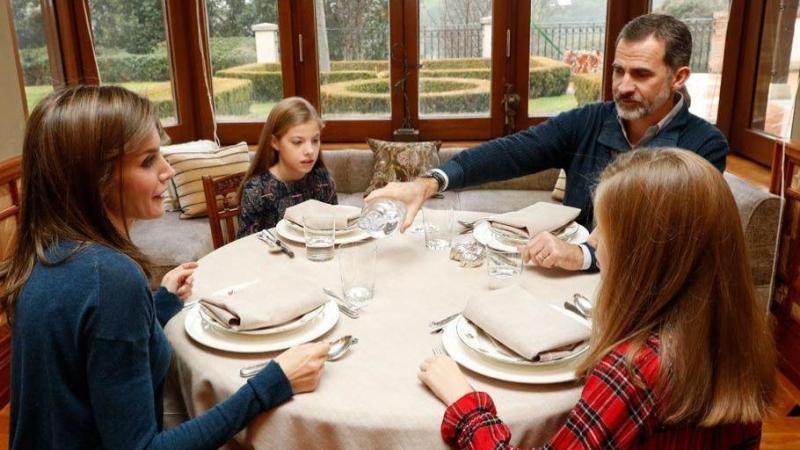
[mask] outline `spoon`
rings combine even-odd
[[[358,338],[351,335],[346,335],[330,342],[330,347],[326,359],[329,361],[334,361],[340,359],[354,345],[358,343]],[[269,361],[245,367],[240,370],[240,376],[243,378],[249,378],[254,376],[270,363]]]
[[[586,297],[578,293],[574,293],[572,302],[578,310],[580,310],[581,314],[588,318],[591,318],[593,306],[591,301]]]

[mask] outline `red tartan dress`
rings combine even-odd
[[[624,354],[628,345],[623,343],[601,360],[588,377],[579,401],[569,414],[565,423],[541,449],[679,449],[683,450],[738,449],[758,449],[761,437],[761,423],[729,425],[710,428],[693,427],[669,428],[660,424],[656,414],[658,400],[654,388],[658,374],[659,358],[659,340],[652,335],[634,360],[632,369],[644,383],[644,387],[637,386],[629,372]],[[452,446],[461,449],[517,449],[509,444],[511,433],[508,427],[499,419],[491,397],[483,392],[473,392],[464,396],[447,408],[441,427],[442,438]]]

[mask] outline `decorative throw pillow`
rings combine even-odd
[[[366,140],[374,154],[373,176],[364,193],[365,197],[373,190],[380,188],[393,181],[409,181],[426,171],[438,166],[440,162],[439,157],[439,149],[442,141],[414,142],[392,142],[373,139]]]
[[[194,141],[172,145],[161,145],[160,152],[166,159],[168,155],[179,153],[206,153],[220,148],[215,142],[207,140],[198,140]],[[178,203],[178,196],[175,191],[173,183],[169,183],[166,197],[164,199],[165,210],[170,211],[177,211],[181,208]]]
[[[176,193],[176,197],[182,214],[181,219],[205,216],[207,211],[202,180],[202,176],[220,176],[247,171],[250,162],[247,143],[242,142],[231,146],[211,150],[207,152],[177,152],[164,155],[176,173],[171,182]]]
[[[566,172],[562,169],[559,173],[556,183],[551,195],[552,199],[559,202],[563,202],[565,193],[566,185]]]

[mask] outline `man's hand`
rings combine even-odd
[[[529,241],[525,246],[521,247],[523,262],[531,262],[535,265],[547,268],[557,267],[568,270],[575,271],[581,270],[583,265],[583,252],[579,246],[567,243],[561,240],[549,232],[542,232]]]
[[[406,215],[404,223],[401,226],[400,231],[403,232],[412,224],[417,213],[425,200],[431,197],[437,192],[438,184],[436,180],[431,178],[418,178],[410,182],[391,182],[384,187],[373,191],[365,198],[365,203],[369,204],[373,201],[379,198],[388,198],[400,201],[404,203],[406,207]]]

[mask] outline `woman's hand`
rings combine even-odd
[[[313,391],[318,386],[330,346],[328,342],[317,342],[304,344],[289,349],[277,356],[275,360],[279,365],[288,379],[295,394]]]
[[[429,357],[420,365],[419,379],[446,405],[451,405],[465,395],[473,390],[470,386],[456,363],[450,358],[443,356]]]
[[[193,280],[192,274],[198,266],[198,262],[188,262],[180,265],[165,274],[160,285],[183,300],[185,300],[192,294]]]

